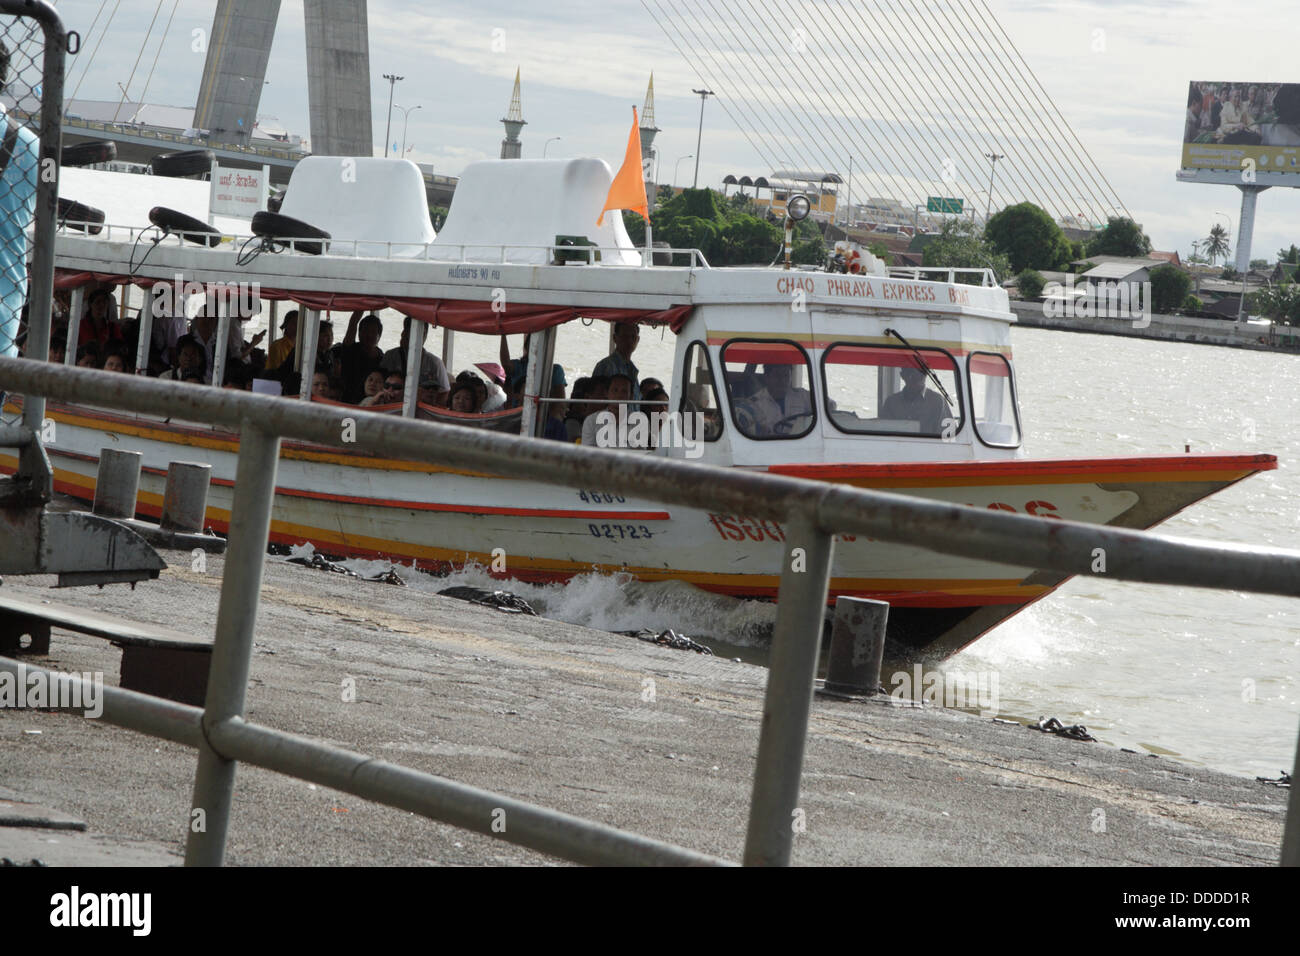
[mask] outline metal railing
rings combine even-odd
[[[400,768],[244,722],[243,711],[273,501],[280,437],[343,447],[376,454],[570,487],[590,487],[695,508],[781,520],[787,533],[744,856],[745,864],[788,864],[835,534],[852,533],[947,554],[1072,574],[1093,574],[1096,549],[1106,550],[1108,578],[1300,597],[1300,551],[1208,544],[1123,529],[1009,514],[814,481],[519,437],[371,413],[23,360],[0,359],[0,385],[21,393],[239,429],[240,446],[207,700],[203,712],[121,690],[108,694],[104,718],[119,725],[197,747],[200,753],[192,805],[206,814],[206,832],[188,834],[187,864],[222,863],[237,760],[245,761],[579,862],[715,862],[698,854]],[[1300,799],[1292,789],[1281,862],[1300,866]],[[527,823],[494,834],[485,807],[516,807]]]
[[[908,278],[916,280],[936,281],[935,276],[944,275],[948,284],[957,283],[956,275],[976,275],[980,277],[980,286],[994,287],[998,285],[994,271],[988,268],[978,267],[963,268],[933,267],[889,266],[887,270],[890,278]]]
[[[539,244],[408,242],[369,239],[303,238],[285,238],[268,240],[298,254],[297,244],[324,246],[324,252],[331,256],[401,261],[426,261],[434,263],[495,264],[538,264],[530,260],[511,260],[511,253],[543,251],[550,254],[549,264],[557,264],[561,257],[587,265],[603,264],[607,267],[633,267],[629,264],[597,261],[596,255],[609,256],[634,254],[644,262],[644,249],[639,247],[571,246]],[[204,246],[214,233],[169,228],[163,236],[159,227],[103,223],[64,218],[58,221],[59,234],[86,234],[101,241],[134,242],[142,238],[161,244],[184,246],[187,239]],[[661,248],[652,250],[655,255],[689,256],[691,268],[711,268],[702,251],[696,248]],[[251,234],[222,233],[221,241],[237,245],[262,238]],[[471,259],[469,250],[490,250],[491,255]],[[443,257],[440,253],[453,248],[459,258]],[[395,254],[395,250],[409,250],[409,254]]]

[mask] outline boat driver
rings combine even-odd
[[[902,389],[887,398],[881,407],[880,418],[918,422],[920,434],[941,435],[945,421],[951,420],[954,414],[949,408],[946,401],[939,393],[928,388],[927,383],[928,375],[917,367],[901,368],[901,375],[904,385]]]
[[[791,388],[792,366],[788,364],[765,364],[763,368],[762,387],[747,400],[753,414],[758,434],[764,436],[802,430],[802,425],[797,421],[800,417],[813,415],[811,393],[805,388]]]

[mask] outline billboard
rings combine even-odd
[[[1230,170],[1239,174],[1246,168],[1255,173],[1295,174],[1300,183],[1300,83],[1195,81],[1190,83],[1186,106],[1182,161],[1183,169]]]

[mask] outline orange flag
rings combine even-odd
[[[633,123],[623,164],[613,181],[603,210],[597,222],[598,227],[603,224],[604,212],[614,210],[629,210],[637,212],[645,219],[649,217],[643,173],[641,145],[636,107],[633,106]]]

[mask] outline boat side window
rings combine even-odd
[[[693,436],[701,434],[698,430],[702,422],[702,435],[705,441],[717,441],[721,436],[723,429],[723,421],[710,359],[704,342],[695,341],[690,346],[685,359],[683,386],[679,407],[684,429],[691,429],[688,433]]]
[[[1021,445],[1021,432],[1013,374],[1009,361],[1000,354],[985,352],[972,352],[967,360],[976,433],[981,442],[990,447],[1015,448]]]
[[[760,440],[796,439],[808,434],[815,424],[815,405],[808,385],[811,380],[808,358],[803,349],[794,342],[741,340],[726,342],[720,354],[733,421],[739,431],[748,438]]]
[[[833,344],[823,352],[822,365],[827,413],[834,427],[846,433],[916,436],[949,440],[961,430],[964,415],[956,360],[945,350],[930,348],[912,349],[900,346]]]

